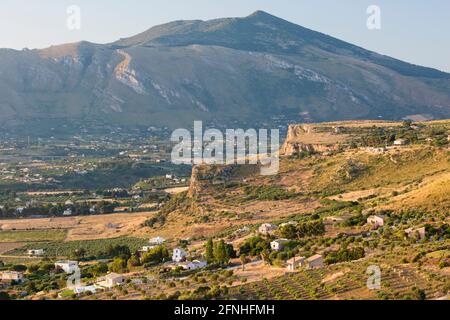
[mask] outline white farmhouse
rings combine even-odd
[[[305,257],[293,257],[287,261],[287,270],[291,271],[295,271],[298,267],[302,267],[304,265],[305,261]]]
[[[23,283],[24,281],[24,276],[22,272],[10,271],[3,271],[5,272],[0,272],[0,280],[3,282],[10,283],[14,281],[14,282],[19,283]]]
[[[162,245],[166,240],[164,238],[157,236],[159,237],[157,237],[150,239],[149,243],[152,245]]]
[[[374,215],[367,218],[367,223],[376,227],[379,227],[384,226],[384,217],[376,215]]]
[[[148,252],[156,247],[152,246],[143,246],[140,251],[143,252]]]
[[[270,243],[271,247],[272,250],[277,251],[283,250],[284,246],[288,241],[287,239],[278,239],[274,241],[273,241]]]
[[[43,256],[44,254],[44,250],[42,249],[31,249],[33,250],[28,250],[27,253],[29,256]]]
[[[397,146],[402,146],[407,144],[407,140],[405,139],[398,139],[394,141],[394,145]]]
[[[185,260],[187,256],[187,252],[180,248],[175,248],[173,252],[172,260],[179,263]]]
[[[412,228],[408,228],[410,229],[405,230],[406,235],[410,238],[425,239],[426,235],[426,228],[424,227],[420,228],[416,228],[418,229]]]
[[[277,226],[272,224],[266,223],[262,224],[258,229],[259,233],[264,234],[266,235],[271,233],[272,232],[277,230],[278,228]]]
[[[322,268],[324,267],[324,263],[323,256],[318,254],[306,259],[305,264],[306,268],[309,269],[317,269]]]
[[[57,261],[55,264],[55,268],[60,269],[67,273],[73,273],[79,268],[78,266],[78,262],[76,261],[62,260],[64,261]]]
[[[63,216],[71,216],[73,213],[71,208],[66,209],[63,213]]]
[[[89,286],[81,286],[77,287],[73,290],[75,294],[80,294],[88,292],[95,294],[97,290],[97,287],[93,285]]]
[[[183,267],[184,270],[194,270],[201,269],[207,266],[207,262],[198,260],[195,260],[191,262],[185,262],[178,265],[182,267]]]
[[[112,288],[117,286],[122,285],[125,283],[125,277],[122,275],[114,273],[111,273],[102,278],[102,281],[101,281],[96,284],[98,285],[105,288]]]

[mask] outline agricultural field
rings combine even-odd
[[[66,230],[23,230],[19,231],[15,230],[16,231],[0,231],[0,243],[28,242],[53,241],[61,241],[65,239],[67,234]]]

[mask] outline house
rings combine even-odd
[[[285,227],[290,225],[295,226],[298,224],[297,222],[293,221],[289,221],[289,222],[281,224],[280,227]]]
[[[89,292],[95,294],[98,288],[97,287],[97,286],[92,285],[90,286],[82,286],[74,288],[74,293],[78,295],[81,294]]]
[[[207,262],[198,260],[195,260],[191,262],[185,262],[178,265],[179,266],[183,267],[184,270],[195,270],[203,268],[207,266]]]
[[[267,223],[263,223],[259,228],[259,233],[264,234],[269,234],[274,231],[278,229],[279,228],[275,225]]]
[[[55,267],[56,269],[60,269],[67,273],[73,273],[77,270],[79,269],[78,264],[78,262],[76,261],[62,260],[64,261],[58,261],[55,263]]]
[[[407,144],[409,142],[405,139],[398,139],[394,141],[394,145],[397,146],[402,146]]]
[[[286,239],[278,239],[274,241],[273,241],[270,243],[271,247],[271,249],[275,251],[279,251],[283,249],[284,247],[284,245],[289,241]]]
[[[416,228],[418,229],[410,228],[406,230],[405,231],[406,235],[410,238],[425,239],[426,235],[426,228],[424,227],[421,228]]]
[[[157,236],[159,237],[157,237],[150,239],[149,243],[153,245],[162,245],[166,240],[164,238]]]
[[[308,269],[317,269],[322,268],[324,267],[324,263],[323,256],[318,254],[306,259],[305,263],[305,267]]]
[[[295,271],[298,267],[302,267],[304,265],[305,261],[305,257],[294,257],[288,260],[287,261],[287,270],[291,271]]]
[[[117,286],[122,285],[125,283],[125,277],[122,275],[114,273],[110,273],[102,278],[103,279],[96,284],[98,285],[105,288],[112,288]]]
[[[367,219],[367,223],[376,227],[379,227],[384,226],[384,217],[376,215],[372,215],[374,216],[369,216]]]
[[[143,252],[148,252],[154,248],[156,247],[153,246],[143,246],[140,251]]]
[[[176,262],[181,262],[185,260],[186,260],[187,252],[180,248],[175,248],[173,252],[172,260]]]
[[[2,271],[4,272],[0,272],[0,276],[1,282],[10,284],[12,282],[19,283],[23,283],[24,281],[24,276],[22,272],[10,271]]]
[[[44,254],[44,250],[42,249],[32,249],[34,250],[28,250],[27,253],[29,256],[43,256]]]
[[[73,213],[71,208],[68,208],[70,209],[66,209],[63,213],[63,216],[71,216]]]

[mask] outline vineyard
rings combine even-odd
[[[368,290],[367,285],[368,276],[366,271],[369,264],[340,264],[339,269],[331,267],[327,270],[318,270],[302,271],[295,273],[288,273],[283,276],[269,280],[265,279],[261,281],[230,288],[227,298],[233,299],[254,300],[317,300],[350,299],[408,299],[413,298],[412,293],[413,287],[423,290],[428,298],[435,298],[443,295],[444,289],[448,284],[448,279],[444,276],[440,276],[424,272],[420,272],[412,268],[404,267],[392,267],[385,265],[381,266],[382,273],[380,290]],[[345,274],[337,270],[346,270]],[[330,281],[323,281],[329,277]]]
[[[105,252],[106,248],[111,245],[125,245],[129,247],[132,252],[137,250],[148,243],[148,240],[136,238],[124,238],[106,239],[102,239],[87,241],[76,241],[64,242],[60,241],[44,242],[36,244],[37,243],[30,243],[18,249],[11,250],[8,254],[13,255],[25,255],[28,249],[44,249],[47,256],[54,257],[70,257],[76,249],[84,248],[86,252],[86,256],[98,256]]]

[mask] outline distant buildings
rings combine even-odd
[[[28,250],[27,253],[29,256],[43,256],[44,254],[44,250],[42,249],[35,249],[33,250]]]
[[[24,281],[24,276],[22,272],[12,271],[2,271],[4,272],[0,272],[0,279],[2,283],[11,284],[12,282],[19,283],[23,283]]]
[[[175,248],[173,251],[172,259],[174,262],[178,262],[178,263],[183,261],[186,260],[187,254],[188,253],[184,250],[180,248]]]
[[[316,254],[306,259],[305,257],[295,257],[290,259],[286,262],[287,268],[290,271],[294,271],[298,268],[301,267],[309,270],[314,269],[319,269],[324,267],[324,260],[322,255],[318,254]]]
[[[272,224],[266,223],[262,224],[258,229],[259,233],[266,235],[271,233],[272,232],[277,230],[278,228],[277,226]]]
[[[60,269],[67,273],[74,273],[78,268],[78,262],[76,261],[62,260],[64,261],[57,261],[55,264],[55,268]]]
[[[283,250],[284,246],[288,241],[287,239],[278,239],[274,241],[273,241],[270,243],[271,247],[272,250],[277,251]]]
[[[117,286],[122,285],[125,283],[125,277],[122,275],[114,273],[111,273],[103,277],[102,281],[98,282],[97,284],[102,287],[107,288],[112,288]]]
[[[410,238],[425,239],[426,235],[426,228],[424,227],[420,228],[410,228],[406,230],[405,231],[406,235]]]
[[[305,264],[307,265],[305,265],[307,269],[317,269],[322,268],[324,267],[324,263],[323,256],[318,254],[306,259]]]
[[[193,260],[195,261],[188,262],[184,262],[179,264],[178,266],[180,266],[185,270],[195,270],[203,268],[207,266],[207,262],[198,260]]]
[[[294,271],[299,267],[300,267],[304,265],[305,257],[294,257],[288,260],[287,261],[287,269],[290,271]]]
[[[149,243],[153,245],[162,245],[166,240],[164,238],[157,236],[159,237],[157,237],[150,239]]]
[[[402,146],[407,144],[409,142],[405,139],[398,139],[394,141],[394,145],[397,146]]]
[[[384,218],[383,216],[373,215],[374,216],[369,216],[367,219],[367,223],[377,228],[380,227],[384,226]]]
[[[72,216],[73,212],[72,213],[72,209],[68,208],[70,209],[66,209],[63,213],[63,216]]]

